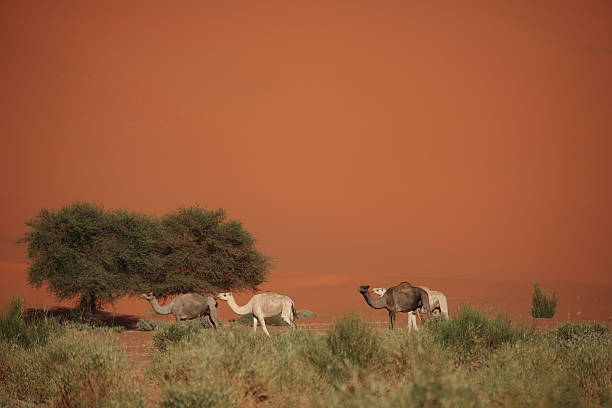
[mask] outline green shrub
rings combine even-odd
[[[22,300],[18,298],[14,298],[11,302],[6,313],[0,316],[0,341],[4,342],[13,343],[22,347],[30,348],[45,345],[54,334],[61,332],[61,329],[55,321],[44,316],[34,316],[27,320],[24,317]]]
[[[139,319],[137,323],[137,330],[144,331],[154,331],[162,328],[166,328],[170,326],[179,324],[185,326],[191,326],[200,329],[209,329],[213,328],[208,319],[201,319],[196,319],[180,322],[182,323],[167,322],[155,320],[151,320]]]
[[[71,322],[67,321],[63,323],[65,328],[73,330],[89,332],[90,333],[116,333],[123,332],[124,328],[120,326],[96,326],[91,324],[78,322]]]
[[[565,322],[550,332],[554,344],[562,346],[574,346],[578,344],[610,342],[612,338],[609,328],[597,322],[588,323],[582,322]]]
[[[3,356],[0,360],[9,359],[7,369],[4,362],[0,364],[3,380],[0,384],[0,391],[12,401],[22,401],[37,405],[46,405],[60,408],[65,407],[132,406],[142,406],[142,398],[129,376],[128,366],[118,345],[109,338],[104,336],[76,333],[51,339],[47,345],[33,350],[13,349],[9,356]]]
[[[513,325],[509,318],[503,316],[487,317],[478,309],[466,306],[462,306],[454,319],[431,319],[425,326],[425,332],[439,345],[454,352],[464,361],[470,361],[481,360],[486,357],[488,352],[508,343],[512,344],[525,339],[533,335],[533,330],[525,327],[517,327]]]
[[[165,351],[154,353],[152,373],[161,383],[164,397],[167,404],[189,404],[204,397],[193,388],[192,384],[202,384],[217,398],[230,401],[229,406],[236,404],[247,406],[263,402],[273,406],[303,406],[311,394],[328,387],[320,382],[310,366],[299,358],[300,350],[313,335],[298,330],[274,334],[271,339],[261,333],[254,334],[238,327],[230,327],[214,331],[201,331],[178,342],[170,343]]]
[[[270,317],[266,317],[265,320],[266,325],[273,326],[288,326],[288,324],[281,318],[280,314]],[[243,325],[252,326],[254,317],[252,313],[247,313],[249,314],[242,315],[233,321],[237,323]],[[307,310],[297,310],[296,313],[296,319],[303,319],[317,316],[317,313]]]
[[[354,315],[339,319],[327,334],[326,339],[327,344],[333,355],[342,360],[346,360],[360,367],[364,368],[368,366],[380,356],[380,344],[379,339],[370,326],[358,317]]]
[[[169,346],[190,338],[198,334],[201,329],[195,325],[171,324],[162,328],[153,337],[154,346],[159,350],[167,350]]]
[[[228,407],[236,406],[236,402],[232,397],[230,387],[216,387],[212,384],[208,383],[195,382],[195,383],[168,386],[164,389],[161,404],[162,408],[205,408]]]
[[[551,296],[547,296],[540,288],[537,284],[534,287],[534,291],[532,301],[532,307],[530,312],[532,317],[537,318],[551,318],[555,315],[556,311],[557,303],[557,296],[555,291]]]

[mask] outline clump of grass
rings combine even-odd
[[[551,296],[547,296],[540,288],[537,284],[534,287],[534,291],[532,299],[532,307],[530,312],[532,317],[537,318],[551,318],[555,315],[558,301],[557,296],[555,291]]]
[[[514,326],[509,318],[503,316],[487,317],[478,309],[467,306],[462,306],[454,319],[431,319],[425,327],[426,331],[437,344],[456,353],[464,361],[474,361],[484,358],[486,354],[506,344],[513,344],[520,340],[524,340],[533,335],[533,329]]]
[[[123,332],[124,328],[120,326],[97,326],[86,323],[65,321],[63,324],[64,327],[71,330],[83,331],[91,333],[116,333]]]
[[[31,350],[13,350],[0,366],[4,366],[0,390],[16,406],[17,401],[38,406],[42,405],[63,408],[71,408],[101,406],[124,406],[129,407],[142,405],[142,397],[128,375],[127,365],[119,346],[107,336],[93,336],[82,333],[73,333],[66,335],[52,338],[47,345]]]
[[[314,335],[299,330],[276,334],[269,338],[261,333],[254,334],[238,327],[228,327],[219,330],[202,331],[169,344],[165,350],[156,352],[153,357],[154,364],[151,371],[159,380],[162,386],[163,405],[170,406],[228,406],[259,404],[263,402],[272,406],[303,406],[310,394],[328,387],[324,384],[318,383],[316,374],[309,365],[299,358],[301,348],[305,346]],[[208,392],[197,391],[198,387]]]
[[[381,356],[380,341],[379,337],[375,335],[373,329],[362,320],[354,314],[337,321],[327,334],[326,338],[326,342],[333,355],[341,360],[345,360],[362,368],[365,368],[375,362]]]
[[[471,373],[474,385],[483,399],[489,401],[488,406],[504,407],[509,406],[540,406],[573,407],[580,406],[580,390],[576,382],[562,364],[562,360],[540,334],[529,339],[512,344],[506,344],[482,359],[483,363],[481,368]]]
[[[273,326],[289,326],[280,316],[280,314],[270,317],[266,317],[265,320],[266,325]],[[251,326],[253,323],[253,317],[254,317],[252,313],[247,313],[249,314],[242,315],[234,320],[234,322],[243,325]],[[298,319],[302,319],[309,318],[317,316],[317,313],[307,310],[297,310],[295,318]]]
[[[168,322],[153,320],[139,319],[137,323],[137,329],[141,331],[154,331],[162,328],[166,328],[178,324],[195,327],[201,329],[208,329],[212,328],[212,326],[208,319],[203,319],[200,318],[191,320],[187,321],[184,321],[180,323]]]
[[[0,315],[0,341],[11,343],[24,347],[29,348],[41,346],[47,344],[49,340],[55,333],[59,333],[61,329],[57,322],[45,316],[33,316],[26,320],[24,317],[23,306],[23,301],[18,298],[14,298],[10,303],[7,312]]]
[[[588,323],[584,322],[565,322],[550,332],[554,344],[561,346],[575,346],[579,344],[610,342],[612,339],[612,335],[609,328],[597,322]]]
[[[195,325],[171,324],[159,330],[153,337],[154,346],[159,350],[167,350],[170,345],[175,344],[195,336],[201,330],[199,326]]]

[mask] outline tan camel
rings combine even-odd
[[[183,294],[176,297],[169,303],[163,306],[159,304],[153,293],[140,294],[140,298],[147,299],[156,313],[164,315],[173,314],[178,322],[202,317],[208,320],[215,329],[219,326],[217,314],[217,309],[218,303],[214,298],[194,293]]]
[[[256,331],[258,320],[261,325],[263,330],[266,335],[270,336],[265,323],[265,317],[270,317],[280,314],[282,319],[293,328],[297,327],[294,322],[295,316],[295,309],[294,302],[288,296],[282,295],[272,292],[267,292],[254,295],[245,306],[238,306],[231,292],[217,294],[218,298],[227,302],[231,309],[236,313],[241,315],[253,313],[253,332]]]

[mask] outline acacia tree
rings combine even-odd
[[[142,286],[142,278],[158,270],[160,265],[160,241],[164,231],[158,221],[151,217],[122,210],[106,211],[101,207],[90,203],[77,202],[56,211],[45,209],[41,210],[38,216],[25,223],[30,228],[21,241],[27,245],[28,254],[32,262],[28,272],[28,280],[31,285],[39,287],[46,283],[50,291],[58,298],[62,300],[78,298],[80,307],[94,313],[105,303],[112,302],[120,297],[133,292]]]
[[[224,210],[206,210],[199,207],[178,208],[180,209],[161,218],[164,234],[164,247],[160,272],[156,276],[149,279],[150,286],[153,291],[162,296],[193,291],[210,293],[226,290],[254,289],[265,281],[270,263],[269,258],[256,249],[254,237],[245,230],[239,221],[228,220]]]

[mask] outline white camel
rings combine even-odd
[[[295,316],[295,308],[294,303],[288,296],[282,295],[272,292],[267,292],[254,295],[245,306],[239,306],[236,302],[231,292],[226,292],[217,294],[218,298],[227,302],[231,309],[236,313],[241,315],[253,313],[253,332],[256,331],[258,320],[261,325],[263,330],[266,335],[270,336],[265,323],[265,317],[271,317],[280,314],[282,319],[293,328],[297,327],[294,322]]]
[[[431,310],[433,315],[442,315],[447,319],[449,318],[448,309],[448,303],[447,298],[442,292],[429,289],[429,287],[419,286],[428,293],[429,297]],[[418,330],[416,319],[416,314],[413,310],[413,312],[409,312],[408,321],[408,326],[411,330],[413,328]],[[373,288],[372,292],[382,297],[386,291],[386,288]],[[420,314],[424,313],[423,307],[419,311]]]

